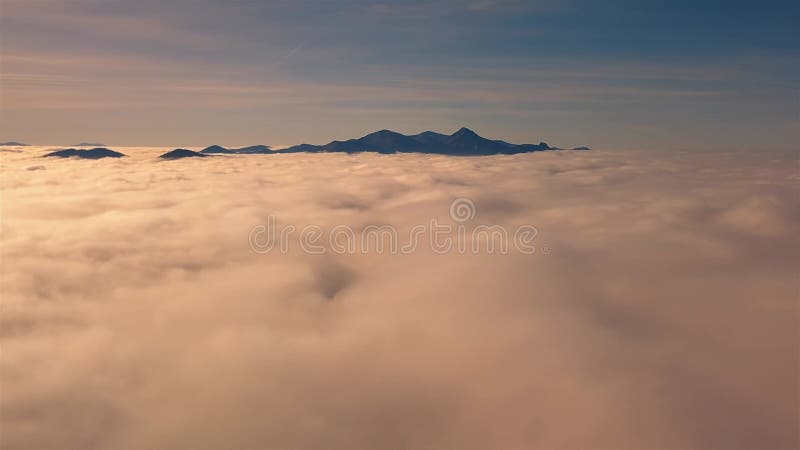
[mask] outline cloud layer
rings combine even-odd
[[[160,147],[115,149],[131,156],[117,160],[41,160],[44,148],[2,153],[2,274],[0,443],[4,449],[162,449],[283,448],[288,449],[695,448],[788,449],[797,447],[798,349],[797,281],[798,223],[796,161],[788,154],[715,153],[559,152],[476,158],[411,155],[256,155],[159,162]],[[256,254],[249,250],[248,233],[273,214],[281,225],[359,226],[390,224],[403,231],[434,218],[446,223],[450,203],[457,197],[471,198],[477,209],[475,223],[537,226],[537,244],[551,249],[550,254],[440,255],[423,248],[410,255]]]

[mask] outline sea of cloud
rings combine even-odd
[[[789,449],[798,446],[798,264],[800,225],[797,154],[759,151],[727,152],[570,151],[469,158],[417,155],[334,154],[242,155],[163,161],[156,156],[169,149],[117,148],[129,157],[103,160],[42,159],[45,148],[27,147],[0,152],[0,264],[0,446],[4,449],[216,450],[221,449],[455,449]],[[434,219],[447,223],[452,200],[466,197],[476,206],[473,224],[532,225],[538,230],[535,254],[439,254],[424,246],[408,254],[307,254],[301,251],[255,253],[247,240],[253,228],[275,217],[279,225],[351,226],[390,225],[402,231]]]

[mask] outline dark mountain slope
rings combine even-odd
[[[108,157],[117,158],[127,156],[123,154],[106,148],[80,149],[68,148],[70,149],[65,149],[56,151],[43,155],[43,157],[60,157],[62,158],[75,157],[83,159],[99,159]]]
[[[186,149],[176,149],[169,152],[160,155],[160,158],[167,159],[180,159],[194,157],[207,157],[210,155]]]

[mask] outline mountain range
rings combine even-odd
[[[513,154],[556,149],[543,142],[536,144],[513,144],[500,140],[493,140],[482,137],[468,128],[463,128],[450,135],[428,131],[413,135],[406,135],[388,130],[382,130],[367,135],[360,138],[343,141],[333,141],[324,145],[301,144],[272,152],[272,153],[333,152],[355,153],[360,152],[374,152],[386,154],[395,153],[421,153],[466,156],[505,154]]]
[[[230,149],[217,145],[212,145],[200,151],[200,153],[207,154],[256,154],[273,153],[268,145],[256,145],[234,149]]]
[[[468,128],[462,128],[450,135],[429,131],[413,135],[406,135],[388,130],[381,130],[356,139],[341,141],[333,141],[325,145],[302,144],[274,151],[268,145],[256,145],[238,148],[227,148],[217,145],[212,145],[198,152],[186,149],[176,149],[159,156],[165,159],[179,159],[189,157],[200,157],[224,154],[274,154],[297,153],[349,153],[374,152],[383,154],[402,153],[416,153],[458,156],[505,155],[550,150],[561,150],[544,142],[537,144],[514,144],[501,140],[495,140],[484,138]],[[81,149],[70,148],[45,154],[46,157],[76,157],[90,159],[97,159],[107,157],[120,157],[126,155],[105,148]],[[589,147],[578,147],[574,150],[589,150]]]

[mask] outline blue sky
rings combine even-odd
[[[412,133],[428,129],[447,133],[467,125],[484,135],[520,142],[546,141],[561,146],[591,145],[602,148],[791,148],[798,137],[800,46],[796,24],[800,22],[800,2],[696,2],[448,0],[390,2],[344,1],[156,0],[4,0],[0,9],[2,93],[0,140],[13,139],[38,144],[66,144],[87,140],[116,145],[162,145],[166,146],[318,143],[358,136],[384,127]]]

